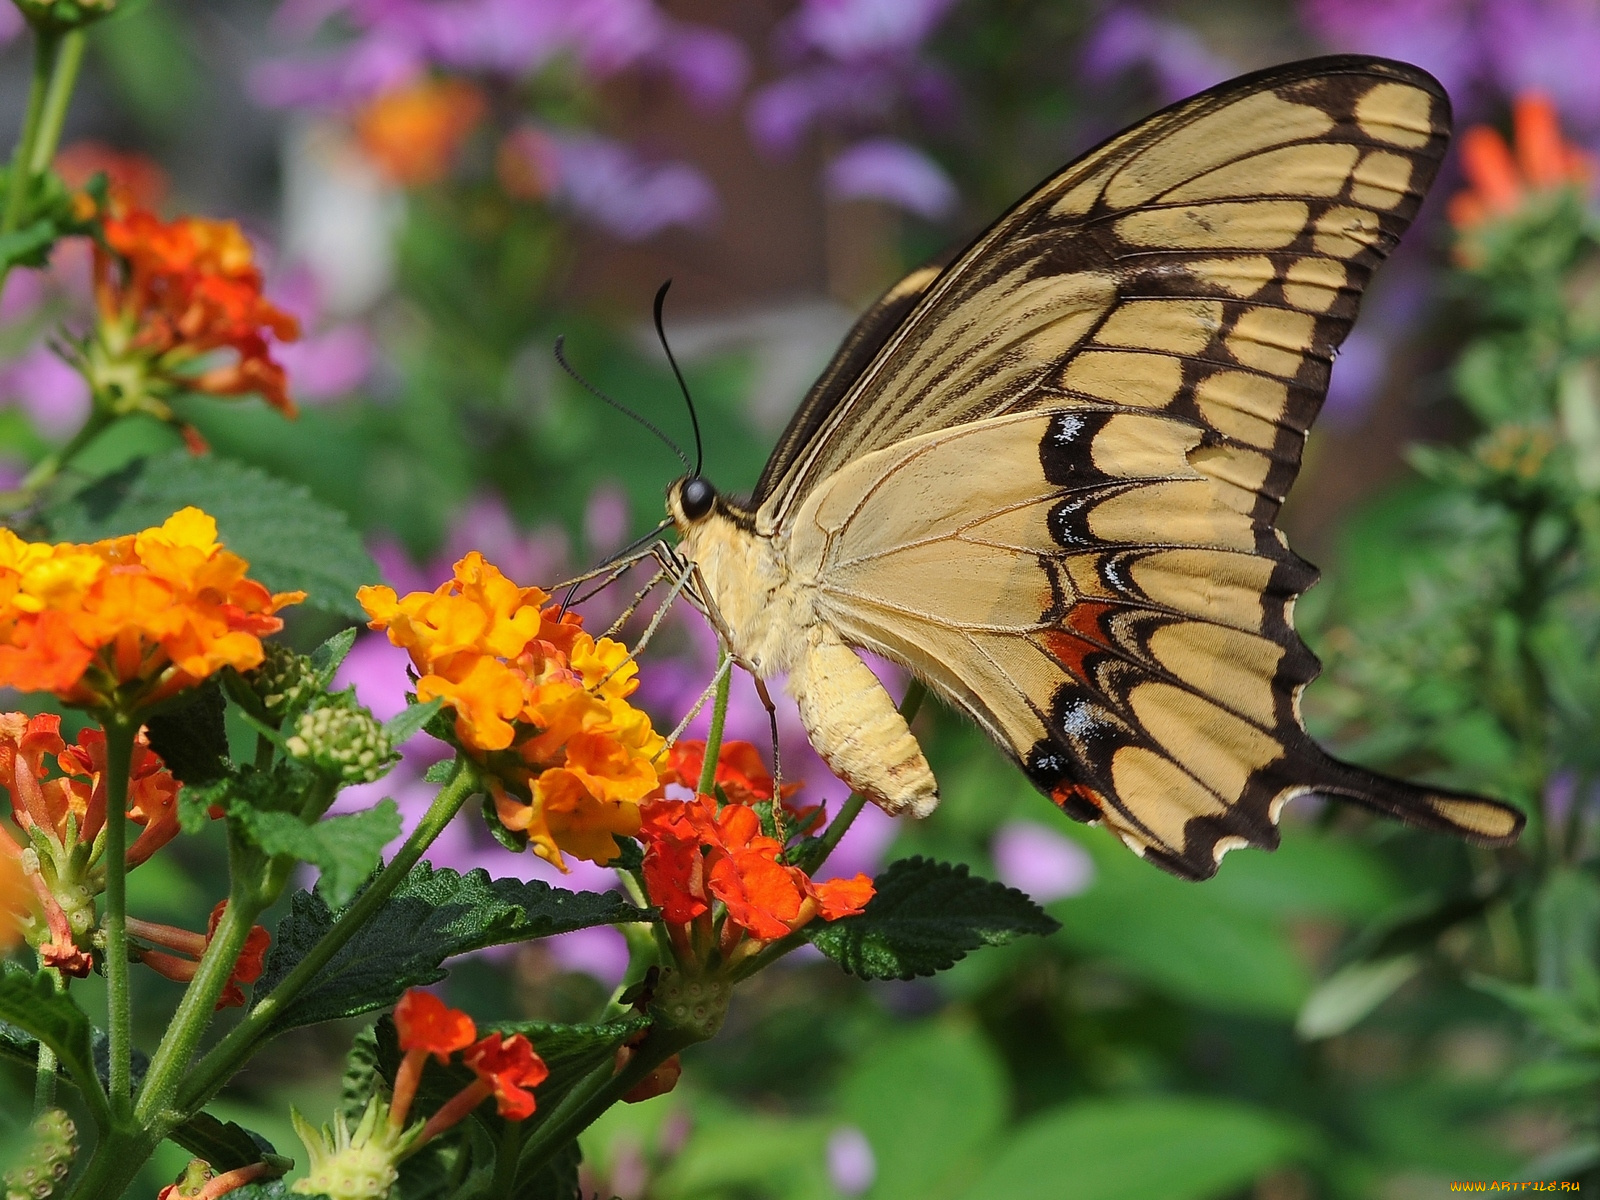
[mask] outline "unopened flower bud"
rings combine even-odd
[[[260,665],[243,677],[271,716],[279,717],[299,707],[315,689],[315,674],[309,658],[298,654],[280,643],[262,641],[264,656]]]
[[[339,704],[329,704],[302,714],[296,722],[294,732],[284,743],[290,754],[349,784],[372,782],[384,775],[397,757],[380,723],[364,708]]]
[[[49,1200],[70,1173],[76,1149],[76,1129],[64,1109],[52,1108],[41,1113],[30,1125],[27,1148],[16,1163],[4,1173],[5,1200]]]

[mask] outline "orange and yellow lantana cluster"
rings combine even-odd
[[[304,592],[273,593],[247,576],[248,562],[222,547],[213,518],[192,506],[140,533],[87,544],[26,542],[8,530],[0,529],[0,686],[51,692],[70,704],[131,709],[171,696],[227,666],[246,671],[262,662],[261,638],[283,627],[275,612],[304,598]]]
[[[142,387],[198,391],[227,396],[257,393],[286,415],[295,414],[284,368],[273,358],[268,336],[291,342],[300,335],[296,318],[263,298],[263,278],[250,243],[235,222],[184,216],[168,222],[143,208],[124,209],[114,189],[112,211],[104,219],[105,244],[116,257],[97,247],[95,255],[95,295],[100,318],[95,349],[88,362],[92,385],[118,384],[129,398]],[[196,374],[178,373],[196,359],[220,350],[233,350],[237,360],[203,369]],[[132,387],[130,365],[138,366],[144,378]]]
[[[750,742],[731,742],[721,747],[714,779],[728,802],[719,807],[715,798],[700,793],[689,800],[654,799],[645,806],[640,838],[645,847],[643,872],[650,900],[659,907],[676,945],[689,946],[688,926],[710,918],[713,901],[721,901],[727,913],[719,948],[726,957],[749,935],[752,946],[784,937],[819,916],[828,921],[859,913],[875,892],[871,880],[863,875],[817,883],[803,870],[784,861],[785,842],[763,832],[760,815],[752,805],[773,799],[773,781]],[[674,747],[664,779],[695,787],[706,744],[683,742]],[[787,835],[806,831],[821,818],[821,809],[788,810]]]
[[[438,697],[455,712],[455,733],[462,747],[486,769],[500,822],[508,829],[526,835],[535,852],[564,869],[563,853],[603,864],[618,854],[615,835],[634,836],[640,827],[639,805],[660,787],[654,763],[665,745],[645,714],[626,702],[637,686],[637,672],[622,644],[584,632],[579,617],[546,606],[550,595],[535,587],[519,587],[474,551],[455,564],[453,579],[432,592],[414,592],[400,599],[390,587],[366,587],[357,594],[375,629],[387,630],[391,643],[408,650],[417,673],[417,698],[424,703]]]

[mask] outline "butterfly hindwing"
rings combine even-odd
[[[1293,601],[1316,577],[1272,525],[1329,382],[1329,367],[1372,271],[1412,219],[1447,143],[1448,101],[1425,73],[1379,60],[1343,58],[1309,62],[1239,80],[1154,116],[1062,172],[1008,214],[935,280],[917,276],[915,307],[882,343],[848,389],[836,375],[817,391],[764,475],[756,522],[787,539],[793,570],[815,590],[818,613],[849,641],[905,663],[978,722],[1069,815],[1103,821],[1139,852],[1179,874],[1204,878],[1234,845],[1275,846],[1277,814],[1288,797],[1313,790],[1342,794],[1405,819],[1497,844],[1516,837],[1521,817],[1492,800],[1409,786],[1332,760],[1303,731],[1298,696],[1319,665],[1292,628]]]

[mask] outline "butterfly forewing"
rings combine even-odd
[[[1448,142],[1448,100],[1424,72],[1379,60],[1343,58],[1304,63],[1236,81],[1155,116],[1064,170],[997,223],[942,274],[908,277],[894,304],[921,297],[891,334],[882,318],[864,334],[880,346],[848,387],[839,369],[817,386],[762,478],[757,524],[787,539],[794,571],[816,589],[818,612],[848,640],[904,662],[977,720],[1071,816],[1104,821],[1138,851],[1182,875],[1209,876],[1226,848],[1274,844],[1281,803],[1307,790],[1338,792],[1415,822],[1499,843],[1521,828],[1514,810],[1476,797],[1419,789],[1335,762],[1304,734],[1297,699],[1318,665],[1291,627],[1294,599],[1316,578],[1272,526],[1328,383],[1330,365],[1372,272],[1413,218]]]

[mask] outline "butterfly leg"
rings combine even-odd
[[[773,818],[780,841],[784,840],[782,801],[782,782],[779,735],[775,705],[762,678],[753,674],[752,678],[758,695],[767,713],[771,737],[773,772]]]
[[[905,812],[920,817],[929,814],[938,803],[938,786],[921,749],[887,691],[858,655],[830,629],[817,624],[808,629],[806,645],[796,654],[787,685],[799,704],[801,718],[811,742],[830,767],[845,783],[893,815]]]

